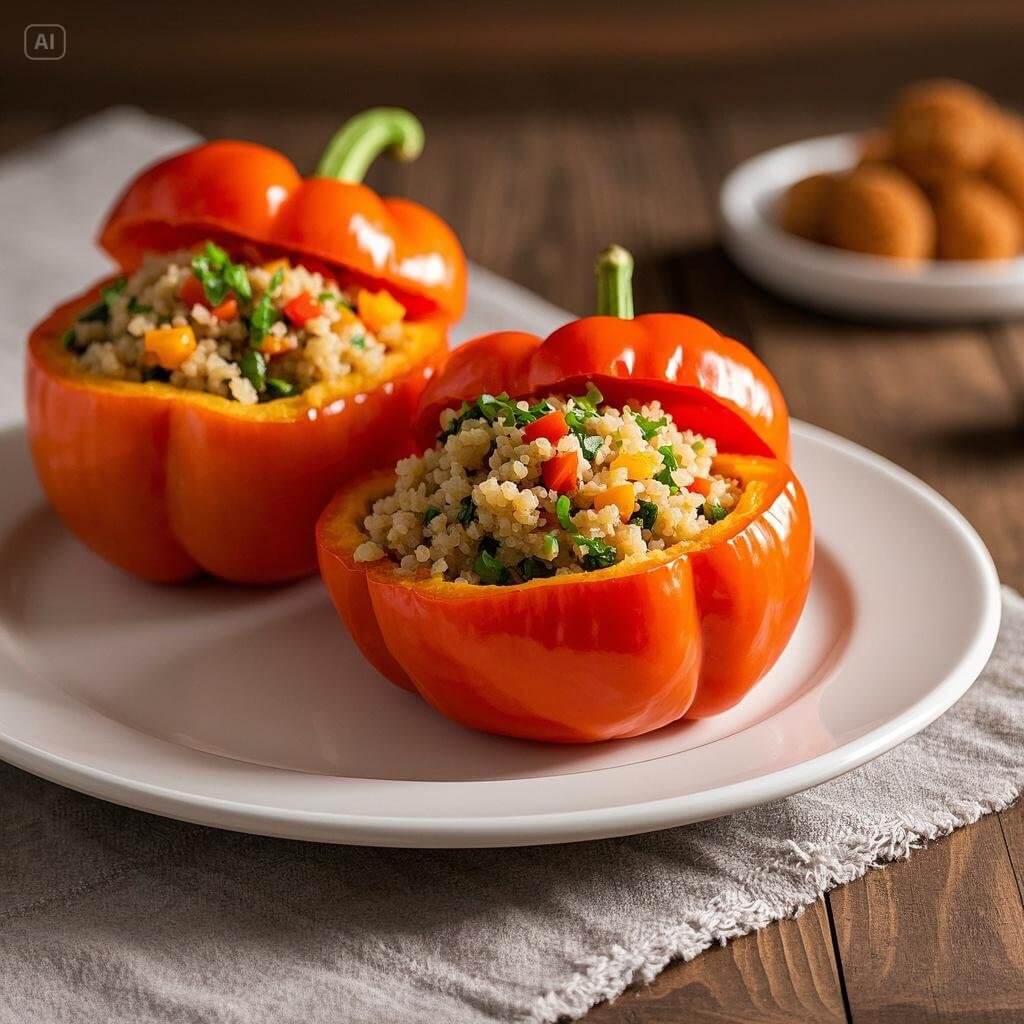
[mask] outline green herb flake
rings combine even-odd
[[[679,468],[679,466],[674,451],[670,445],[665,445],[658,449],[663,458],[663,467],[661,471],[655,475],[654,479],[662,483],[668,487],[671,494],[675,494],[679,492],[679,487],[672,478],[671,473]]]
[[[441,509],[431,506],[426,509],[423,518],[424,526],[429,525],[432,520],[441,514]]]
[[[77,322],[108,322],[110,317],[110,311],[106,301],[101,301],[82,312],[77,318]]]
[[[692,450],[696,453],[698,453],[704,449],[705,445],[702,440],[695,440],[691,446]]]
[[[588,551],[580,561],[585,571],[594,571],[609,567],[615,564],[617,557],[617,550],[612,546],[597,538],[576,537],[577,542]]]
[[[568,532],[575,533],[575,526],[571,518],[571,502],[567,495],[561,495],[557,500],[555,506],[556,515],[562,528]]]
[[[456,518],[458,523],[464,526],[468,526],[475,519],[476,513],[476,509],[471,497],[467,495],[460,503],[460,508]]]
[[[366,348],[366,342],[365,335],[360,335],[351,339],[350,344],[354,349],[363,350]]]
[[[560,550],[558,540],[554,533],[549,533],[544,536],[542,552],[542,557],[549,562],[557,558]]]
[[[271,399],[290,397],[297,393],[296,387],[288,381],[278,378],[266,378],[265,382],[268,394]]]
[[[658,507],[655,503],[647,501],[643,499],[638,499],[638,508],[629,519],[630,523],[641,525],[643,529],[649,530],[653,530],[658,514]]]
[[[128,312],[132,314],[143,314],[153,312],[153,307],[149,305],[140,304],[137,298],[133,296],[130,299],[128,305]]]
[[[481,548],[478,552],[473,568],[484,584],[501,585],[509,581],[510,577],[508,569],[496,556]]]
[[[252,298],[252,289],[245,266],[230,263],[223,269],[223,278],[226,288],[235,294],[236,298],[245,302],[250,302]]]
[[[641,431],[645,440],[649,441],[662,429],[667,425],[667,416],[664,416],[657,420],[653,420],[636,413],[634,420]]]
[[[244,353],[239,361],[239,365],[243,376],[250,381],[257,392],[262,393],[266,388],[266,360],[260,352],[250,348]]]
[[[127,281],[124,277],[113,282],[108,286],[102,289],[101,293],[102,301],[109,313],[116,302],[125,289]]]
[[[77,335],[74,327],[69,327],[63,334],[61,339],[63,347],[66,349],[71,349],[75,347],[77,343]]]
[[[336,293],[332,291],[324,291],[318,294],[317,302],[325,302],[330,301],[339,302],[341,297]]]
[[[709,503],[704,506],[704,516],[710,524],[714,524],[725,518],[727,514],[727,510],[719,504],[715,503]]]
[[[586,435],[581,444],[581,448],[585,456],[589,462],[593,462],[603,445],[603,438],[596,435]]]

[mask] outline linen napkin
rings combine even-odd
[[[1020,743],[1024,689],[1024,600],[1006,588],[1000,641],[982,677],[955,707],[924,731],[874,762],[816,789],[716,821],[641,836],[571,845],[502,850],[426,851],[336,847],[254,837],[174,822],[99,802],[0,764],[0,1024],[165,1024],[201,1021],[222,1024],[447,1024],[572,1019],[635,982],[650,980],[667,964],[801,910],[827,890],[1014,801],[1024,785]],[[191,141],[185,130],[131,111],[112,111],[0,162],[0,207],[14,264],[0,276],[0,298],[6,311],[0,347],[0,424],[19,422],[23,332],[49,304],[103,272],[104,264],[86,242],[114,190],[140,164]],[[507,283],[477,270],[472,287],[470,334],[487,326],[487,303],[499,303]],[[520,293],[524,328],[544,331],[564,315]]]

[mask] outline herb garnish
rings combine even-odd
[[[457,522],[464,526],[468,526],[474,519],[476,514],[475,506],[470,496],[466,496],[461,500],[460,509],[457,515]]]
[[[727,514],[727,510],[722,506],[716,503],[711,503],[704,506],[704,514],[709,524],[714,524],[724,519]]]
[[[202,286],[207,302],[214,307],[220,305],[232,291],[240,301],[250,302],[252,298],[252,289],[244,266],[232,262],[224,249],[208,241],[202,254],[198,254],[191,259],[191,271]]]
[[[658,514],[658,507],[655,503],[647,501],[643,499],[638,499],[638,508],[629,519],[629,523],[641,525],[643,529],[649,530],[653,530]]]
[[[441,514],[441,510],[439,508],[431,506],[426,509],[423,518],[424,526],[428,525],[435,517]]]
[[[668,487],[671,495],[679,492],[679,488],[672,477],[671,473],[679,468],[678,462],[671,445],[665,445],[658,449],[663,458],[663,467],[661,471],[655,475],[654,479],[662,483]]]
[[[524,583],[536,578],[549,578],[555,574],[555,567],[541,559],[533,556],[528,556],[519,563],[517,571]]]
[[[266,361],[262,354],[256,350],[250,348],[240,357],[239,364],[243,376],[250,382],[257,392],[262,393],[266,388]]]
[[[570,535],[577,546],[585,550],[581,563],[585,570],[592,571],[610,566],[615,563],[617,555],[616,549],[599,538],[589,538],[580,533],[571,519],[571,503],[567,496],[561,495],[556,502],[555,511],[560,524]]]
[[[101,301],[86,310],[76,318],[78,322],[108,322],[114,304],[125,288],[127,283],[126,278],[120,278],[101,290]]]
[[[634,421],[640,429],[644,439],[648,441],[652,439],[659,431],[667,425],[667,416],[664,416],[657,420],[650,419],[639,414],[634,414]]]
[[[287,381],[279,378],[265,378],[266,387],[271,399],[289,397],[296,393],[296,389],[294,385]]]
[[[250,344],[257,346],[261,344],[273,325],[280,318],[272,300],[272,294],[281,284],[283,280],[283,270],[279,269],[272,276],[265,292],[253,307],[252,312],[249,318]]]

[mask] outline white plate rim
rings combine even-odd
[[[738,164],[723,181],[719,196],[719,213],[726,250],[747,273],[774,290],[825,309],[915,320],[976,319],[1007,316],[1024,310],[1024,256],[990,265],[969,261],[933,262],[906,268],[885,259],[845,252],[789,235],[762,213],[766,197],[807,174],[847,169],[856,162],[860,133],[849,132],[810,138],[769,149]]]
[[[469,847],[522,845],[587,840],[654,830],[723,815],[798,792],[850,771],[920,731],[953,705],[977,678],[994,648],[1001,612],[999,580],[990,555],[971,525],[951,504],[907,471],[862,447],[819,428],[795,420],[793,432],[845,453],[896,480],[928,503],[955,529],[984,581],[984,603],[975,637],[943,680],[906,710],[866,733],[822,754],[763,776],[685,795],[606,808],[469,818],[435,817],[420,819],[303,810],[217,798],[135,780],[71,760],[18,739],[0,727],[0,757],[33,774],[87,794],[136,809],[199,824],[281,837],[364,845],[423,847]]]

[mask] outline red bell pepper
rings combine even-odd
[[[315,385],[300,394],[253,406],[155,381],[136,383],[89,375],[60,341],[65,329],[99,296],[100,286],[56,309],[30,336],[27,373],[28,432],[37,472],[52,505],[78,537],[111,563],[150,581],[178,581],[205,571],[235,582],[274,582],[307,574],[317,567],[313,525],[338,484],[409,451],[408,423],[425,382],[445,360],[448,324],[463,311],[466,263],[454,234],[436,215],[404,199],[382,199],[358,181],[375,155],[388,148],[405,160],[415,157],[424,143],[418,121],[402,111],[370,111],[351,121],[331,142],[314,178],[304,180],[284,156],[252,143],[226,141],[203,144],[153,166],[130,184],[101,230],[101,243],[126,272],[133,270],[145,252],[171,250],[213,238],[235,253],[254,250],[276,258],[286,256],[397,295],[410,312],[403,328],[408,340],[380,375],[344,377]],[[167,361],[185,350],[174,339],[155,337]],[[200,283],[188,277],[182,292],[207,305]],[[228,316],[231,299],[213,311]]]
[[[417,692],[445,715],[476,729],[539,740],[583,742],[638,735],[684,717],[698,718],[721,712],[741,699],[774,663],[788,642],[806,600],[813,561],[813,533],[805,493],[784,459],[790,448],[784,404],[768,371],[743,349],[691,318],[665,314],[631,320],[628,255],[618,251],[602,259],[598,309],[605,315],[568,324],[545,341],[513,332],[486,336],[462,348],[421,397],[419,421],[423,433],[441,410],[485,392],[530,399],[579,391],[579,382],[594,381],[611,403],[635,396],[660,400],[681,426],[708,431],[720,444],[713,471],[740,481],[741,495],[728,515],[690,542],[591,572],[542,578],[510,586],[471,585],[399,573],[393,561],[356,562],[354,551],[365,539],[361,523],[373,501],[394,490],[395,475],[385,470],[342,488],[317,525],[321,572],[338,611],[366,657],[393,683]]]
[[[302,327],[310,320],[323,315],[323,310],[319,303],[309,294],[304,292],[294,298],[284,305],[283,313],[292,324],[298,327]]]

